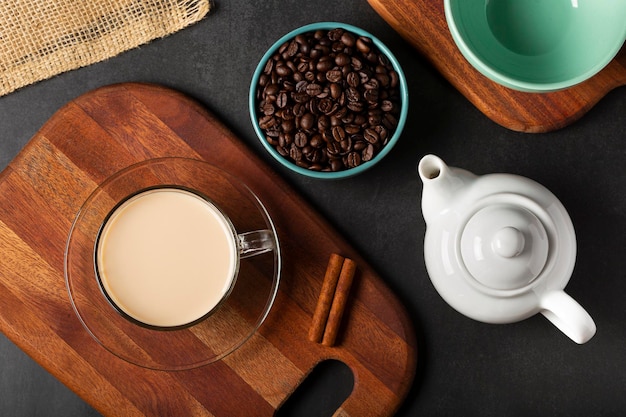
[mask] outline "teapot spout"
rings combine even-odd
[[[465,170],[449,167],[445,162],[435,155],[426,155],[420,161],[418,167],[418,173],[423,183],[422,204],[422,210],[424,218],[427,224],[452,205],[457,193],[477,176]]]

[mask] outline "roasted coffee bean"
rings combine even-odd
[[[314,127],[313,126],[315,122],[315,118],[313,114],[309,113],[305,113],[301,118],[300,123],[300,127],[305,130],[309,130]]]
[[[294,137],[294,142],[297,146],[302,148],[303,147],[308,143],[308,136],[303,132],[297,132]]]
[[[331,57],[329,56],[322,56],[324,57],[320,58],[316,66],[317,71],[321,72],[325,72],[330,70],[333,66],[333,61]]]
[[[293,119],[284,119],[280,125],[280,131],[287,133],[292,133],[295,128],[295,123]]]
[[[294,144],[290,145],[289,154],[290,158],[295,161],[298,161],[302,159],[302,150]]]
[[[354,70],[357,71],[361,70],[363,68],[363,64],[361,60],[357,57],[352,57],[351,61],[351,65]]]
[[[276,100],[276,105],[281,109],[287,106],[288,102],[288,97],[286,92],[284,91],[283,91],[279,93]]]
[[[295,86],[295,91],[299,93],[306,92],[306,88],[309,82],[305,80],[300,80],[302,81],[298,81]]]
[[[342,89],[341,85],[337,83],[332,83],[330,86],[330,93],[332,98],[336,100],[341,96],[343,90]]]
[[[360,83],[360,79],[359,75],[355,72],[350,72],[346,77],[347,84],[351,87],[355,88],[356,86],[357,88]]]
[[[358,90],[354,87],[349,87],[346,91],[346,97],[349,102],[355,102],[360,100],[360,94]]]
[[[313,83],[311,83],[306,86],[306,93],[310,96],[316,96],[322,92],[322,88],[319,84]]]
[[[339,40],[334,42],[333,43],[331,47],[333,52],[336,53],[343,52],[345,49],[345,45]]]
[[[382,87],[386,87],[389,86],[390,82],[390,76],[385,73],[377,73],[375,76],[376,78],[379,82]]]
[[[372,160],[375,152],[374,146],[370,143],[368,146],[363,149],[361,153],[361,157],[362,161],[366,162]]]
[[[297,91],[292,93],[292,99],[297,103],[307,103],[309,99],[309,97],[307,93],[305,92],[297,92]]]
[[[289,41],[286,41],[279,47],[278,52],[281,55],[286,51],[289,45]]]
[[[259,78],[259,86],[263,87],[267,85],[269,83],[270,79],[269,75],[264,73],[262,73]]]
[[[397,72],[392,70],[392,71],[389,72],[390,82],[390,84],[389,84],[391,88],[395,88],[398,86],[399,82],[399,77],[397,73]]]
[[[318,148],[324,145],[325,143],[324,138],[323,140],[322,135],[318,134],[315,134],[311,139],[309,143],[310,143],[310,145],[316,148]]]
[[[366,89],[363,94],[363,99],[369,103],[375,103],[377,102],[379,97],[379,93],[377,89]]]
[[[341,125],[332,127],[332,132],[333,138],[336,142],[340,142],[346,139],[347,135],[346,131]]]
[[[296,55],[296,54],[299,50],[300,49],[298,43],[294,40],[290,42],[288,47],[286,51],[287,56],[292,57]]]
[[[371,126],[375,126],[380,124],[382,120],[382,112],[377,109],[373,109],[375,110],[371,110],[368,112],[367,123]]]
[[[364,110],[365,108],[365,104],[361,101],[352,101],[347,104],[348,109],[349,109],[354,112],[360,112]]]
[[[336,83],[338,83],[342,80],[343,76],[343,75],[341,71],[341,70],[335,69],[327,71],[325,76],[328,81],[337,85]]]
[[[379,88],[379,83],[377,79],[375,78],[371,78],[369,74],[367,75],[368,79],[363,85],[366,90],[374,90]]]
[[[307,110],[313,114],[313,115],[318,116],[320,113],[318,106],[318,101],[316,97],[311,97],[307,103]]]
[[[374,144],[378,142],[380,138],[378,134],[375,130],[371,128],[367,128],[364,132],[363,136],[365,140],[371,144]]]
[[[350,152],[346,157],[346,164],[349,168],[353,168],[359,166],[361,163],[361,159],[360,155],[356,152]]]
[[[330,39],[331,41],[335,41],[340,40],[344,32],[344,30],[340,28],[329,30],[327,34],[329,40]]]
[[[257,100],[258,122],[269,144],[275,147],[279,154],[300,166],[319,171],[335,171],[352,168],[373,159],[380,150],[388,141],[398,125],[398,117],[401,106],[398,74],[388,60],[369,39],[341,29],[333,29],[305,33],[283,43],[278,50],[265,64],[255,93]]]
[[[287,66],[283,63],[284,64],[278,65],[276,66],[275,70],[278,75],[282,77],[288,76],[288,75],[292,74],[292,70]]]
[[[355,134],[360,132],[361,130],[360,126],[359,126],[355,124],[346,124],[345,127],[345,131],[350,135]]]
[[[341,39],[342,43],[348,47],[351,47],[355,45],[356,41],[355,37],[353,35],[348,32],[344,32],[341,37]]]
[[[360,138],[356,138],[357,135],[355,135],[350,138],[352,139],[354,143],[353,148],[355,151],[361,151],[366,148],[366,147],[370,145],[364,140],[362,136]]]
[[[296,67],[297,68],[297,72],[302,73],[303,73],[307,72],[309,68],[309,64],[306,62],[299,62]]]
[[[390,112],[394,110],[394,106],[392,101],[388,100],[383,100],[381,103],[381,105],[380,109],[384,112]]]
[[[270,103],[266,103],[261,107],[261,111],[264,115],[269,116],[273,115],[275,111],[275,107],[271,104]]]
[[[308,39],[304,34],[300,34],[296,36],[294,40],[300,45],[308,44]]]
[[[276,121],[275,117],[272,116],[274,115],[264,115],[259,121],[259,127],[264,130],[266,130],[276,125]]]
[[[285,107],[287,108],[283,108],[276,111],[276,116],[279,117],[284,120],[292,120],[296,117],[295,116],[291,107]]]
[[[326,115],[330,115],[336,111],[338,107],[339,106],[335,103],[329,98],[323,98],[318,102],[316,107],[319,112],[324,114]]]
[[[270,136],[266,136],[266,140],[273,146],[278,146],[280,145],[280,141],[275,138],[274,138]]]
[[[398,122],[394,115],[390,113],[386,113],[383,117],[383,124],[387,129],[392,130],[396,128],[398,123]]]
[[[356,114],[353,119],[352,123],[363,128],[368,127],[364,125],[368,122],[368,119],[365,114]]]
[[[339,107],[337,111],[333,114],[337,117],[343,121],[343,119],[346,115],[348,111],[347,108],[344,107]],[[339,103],[341,105],[339,106],[343,106],[343,104]]]
[[[266,135],[270,137],[276,138],[279,137],[280,133],[280,127],[277,125],[275,125],[265,130]]]
[[[335,64],[341,67],[346,66],[351,63],[351,58],[346,54],[342,52],[343,53],[338,53],[335,58]]]
[[[340,154],[342,150],[340,145],[338,142],[332,141],[328,142],[326,147],[326,151],[329,156],[336,156]]]
[[[273,83],[267,85],[263,92],[264,96],[269,96],[277,94],[279,92],[280,88],[278,84]]]
[[[288,80],[284,80],[283,85],[283,89],[282,91],[290,92],[295,90],[295,82],[287,79]]]
[[[285,147],[279,146],[274,145],[271,141],[268,140],[269,143],[273,145],[272,146],[276,146],[276,149],[279,154],[284,157],[289,157],[289,153],[286,149]]]
[[[280,134],[278,139],[278,143],[280,146],[285,148],[291,145],[294,141],[294,136],[290,133],[284,133]]]
[[[338,158],[334,158],[330,159],[330,165],[331,171],[335,172],[338,171],[343,170],[344,168],[343,162]]]
[[[351,141],[350,137],[345,137],[344,139],[340,141],[340,146],[342,151],[344,152],[348,152],[352,150],[353,148],[352,139]]]
[[[267,74],[271,74],[271,73],[273,70],[274,64],[274,60],[270,59],[269,59],[266,64],[264,68],[264,73]]]
[[[360,79],[360,83],[362,84],[366,84],[370,79],[371,73],[368,71],[364,69],[361,70],[357,72]]]
[[[323,132],[322,131],[321,135],[323,139],[326,143],[330,143],[330,142],[334,141],[334,137],[333,139],[331,130],[327,130]]]
[[[318,131],[323,132],[327,130],[331,127],[329,118],[325,115],[321,115],[318,119],[317,128],[318,126]]]
[[[359,37],[356,42],[356,46],[358,50],[359,51],[364,54],[366,54],[370,52],[370,47],[371,41],[364,37]]]
[[[307,159],[311,162],[315,164],[320,163],[323,159],[323,154],[321,150],[319,149],[312,149],[312,151],[307,155]]]
[[[386,141],[388,138],[388,131],[385,127],[381,125],[376,125],[378,126],[374,126],[374,130],[378,133],[380,140],[381,140],[386,143]]]
[[[303,103],[296,103],[293,107],[292,113],[296,118],[300,117],[304,115],[306,111],[306,105]]]

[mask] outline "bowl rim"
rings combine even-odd
[[[259,61],[253,74],[250,85],[249,94],[249,113],[253,127],[258,139],[271,156],[287,168],[293,171],[306,176],[321,179],[335,179],[346,178],[360,173],[374,166],[388,154],[397,142],[402,133],[408,114],[408,87],[405,75],[398,60],[385,44],[372,34],[358,27],[345,23],[330,21],[324,21],[305,25],[292,30],[281,37],[270,46]],[[300,167],[279,154],[273,146],[269,144],[259,126],[257,120],[256,97],[256,88],[258,81],[268,59],[279,49],[282,44],[300,34],[322,29],[326,30],[340,28],[351,32],[357,35],[368,37],[390,61],[394,69],[398,74],[400,89],[401,107],[397,126],[390,140],[372,160],[363,163],[356,167],[337,171],[317,171]]]
[[[605,57],[589,69],[583,73],[559,82],[549,82],[545,83],[524,81],[511,77],[493,68],[487,64],[477,56],[465,40],[458,29],[452,11],[451,4],[456,1],[468,1],[466,0],[444,0],[444,12],[449,31],[460,52],[474,68],[491,80],[507,87],[524,92],[534,92],[538,93],[553,92],[566,89],[581,83],[593,77],[610,63],[617,55],[621,49],[626,43],[626,24],[624,25],[621,41],[616,41]]]

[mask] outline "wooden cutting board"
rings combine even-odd
[[[344,362],[354,373],[354,389],[335,416],[391,416],[399,406],[413,381],[417,357],[414,330],[405,309],[368,264],[350,245],[276,174],[269,169],[211,114],[178,92],[152,85],[121,84],[98,89],[76,99],[59,110],[40,130],[0,176],[0,330],[41,365],[104,415],[114,416],[271,416],[319,362],[332,358]],[[119,170],[139,161],[166,156],[181,156],[205,160],[242,179],[259,196],[274,219],[284,258],[282,278],[275,304],[258,332],[235,352],[220,361],[190,370],[169,372],[145,369],[117,358],[92,339],[74,314],[66,289],[63,270],[65,241],[78,209],[98,184]],[[330,254],[335,252],[355,260],[358,267],[337,344],[331,348],[308,341],[307,335]]]
[[[562,128],[572,123],[580,118],[611,90],[626,84],[626,47],[622,48],[615,59],[596,76],[572,88],[552,93],[524,93],[504,87],[488,79],[472,67],[459,51],[451,36],[445,18],[443,0],[368,0],[371,6],[403,37],[427,58],[442,75],[482,112],[493,121],[512,130],[531,133],[547,132]]]

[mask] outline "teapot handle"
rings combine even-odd
[[[563,291],[552,291],[543,295],[540,302],[541,313],[566,335],[577,343],[581,344],[585,343],[595,335],[596,331],[596,324],[584,308],[570,296]]]

